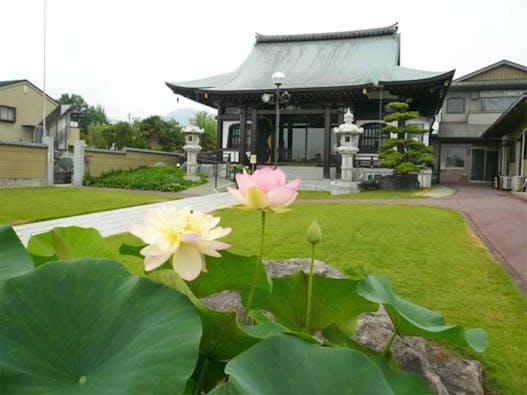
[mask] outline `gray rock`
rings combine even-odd
[[[310,258],[291,258],[284,261],[269,261],[263,260],[263,263],[266,269],[268,276],[272,278],[279,278],[291,275],[301,270],[308,274],[310,269]],[[323,276],[333,278],[344,278],[344,275],[340,272],[332,267],[322,262],[315,259],[314,264],[314,271],[315,275]]]
[[[436,394],[445,395],[483,395],[483,373],[479,361],[469,360],[449,355],[438,346],[430,345],[421,337],[396,336],[391,347],[393,355],[398,364],[403,371],[414,372],[422,376],[428,383]],[[365,313],[360,316],[354,338],[360,344],[370,349],[380,352],[384,349],[390,336],[393,332],[393,326],[383,307],[375,313]]]

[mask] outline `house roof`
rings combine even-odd
[[[524,93],[490,126],[486,129],[482,135],[483,138],[501,137],[506,134],[511,128],[515,127],[518,123],[523,122],[527,128],[527,97]]]
[[[440,122],[438,132],[438,138],[443,139],[469,139],[480,138],[485,129],[485,125],[476,125],[460,122]]]
[[[45,93],[37,86],[26,79],[19,79],[17,80],[8,80],[0,81],[0,88],[8,86],[15,85],[21,83],[26,83],[32,87],[36,90],[41,94]],[[57,104],[59,104],[59,102],[55,99],[50,96],[46,93],[46,97],[50,100]]]
[[[21,79],[17,80],[10,80],[0,81],[0,87],[7,86],[19,83],[19,82],[23,82],[25,81],[29,82],[29,81]]]
[[[65,104],[57,106],[52,112],[50,112],[46,118],[46,123],[47,125],[51,125],[55,123],[58,119],[62,118],[66,113],[70,112],[74,113],[77,112],[73,107],[72,105],[67,105],[69,104],[63,105]],[[43,122],[41,120],[38,125],[41,126]]]
[[[434,72],[412,69],[399,66],[400,48],[400,37],[397,31],[397,24],[386,27],[343,32],[288,35],[267,35],[257,34],[255,43],[248,57],[235,71],[197,80],[166,83],[174,92],[188,96],[192,92],[198,92],[225,94],[237,92],[254,92],[267,91],[275,89],[270,76],[278,70],[284,73],[286,77],[282,87],[291,91],[315,89],[360,87],[380,84],[387,85],[398,83],[425,82],[439,80],[451,80],[453,72]]]
[[[501,66],[508,66],[522,71],[527,72],[527,67],[520,64],[509,61],[509,60],[504,59],[497,62],[477,70],[454,80],[453,84],[460,82],[465,81],[491,70]]]

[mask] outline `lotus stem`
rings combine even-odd
[[[205,358],[201,368],[198,384],[197,385],[195,394],[199,395],[200,394],[201,394],[206,375],[206,373],[210,364],[210,362],[209,358]]]
[[[242,319],[242,322],[245,323],[252,304],[253,299],[260,265],[263,257],[264,242],[265,228],[265,223],[266,213],[262,209],[261,214],[261,226],[260,243],[260,247],[258,256],[254,266],[252,283],[246,307],[245,307]]]
[[[308,283],[307,302],[305,324],[306,331],[309,333],[311,315],[312,303],[312,291],[313,287],[314,267],[314,261],[316,244],[312,243],[312,251],[310,265],[310,270]]]
[[[395,338],[398,332],[394,331],[388,340],[387,343],[384,348],[381,355],[384,359],[385,358],[390,350],[391,345]]]

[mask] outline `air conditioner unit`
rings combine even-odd
[[[512,177],[506,176],[501,176],[501,189],[506,190],[511,190],[512,188]]]
[[[511,178],[511,190],[515,192],[522,191],[523,191],[525,183],[525,178],[521,176],[514,176],[512,177]]]

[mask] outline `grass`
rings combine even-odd
[[[372,274],[387,274],[396,292],[414,302],[442,313],[448,323],[460,324],[468,328],[479,327],[485,328],[489,335],[489,349],[483,354],[464,351],[469,357],[482,361],[486,375],[486,390],[501,394],[523,394],[527,386],[527,365],[525,361],[525,343],[527,331],[527,301],[514,286],[503,269],[491,256],[466,225],[461,215],[453,211],[439,208],[399,206],[302,204],[295,206],[292,213],[285,215],[268,215],[265,257],[275,259],[309,256],[309,247],[306,241],[306,231],[313,219],[318,219],[325,237],[317,249],[317,258],[331,264],[340,269],[362,265]],[[225,240],[233,244],[231,251],[242,254],[256,253],[258,244],[259,212],[243,212],[236,209],[219,210],[222,226],[233,226],[233,232]],[[113,249],[117,249],[122,242],[135,242],[129,233],[107,238]]]
[[[164,201],[174,199],[152,194],[141,194],[118,191],[100,191],[77,188],[63,187],[36,187],[32,188],[16,188],[0,189],[0,224],[6,224],[13,225],[64,217],[144,204]]]
[[[387,190],[365,191],[358,193],[353,193],[338,195],[333,195],[329,192],[323,191],[298,191],[298,198],[303,199],[396,199],[419,198],[424,198],[423,194],[430,190],[426,189],[423,190],[399,190],[393,191]]]

